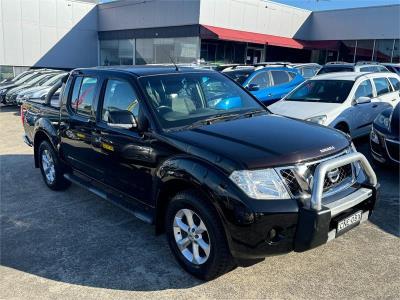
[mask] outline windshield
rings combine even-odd
[[[15,82],[29,75],[30,74],[32,73],[28,71],[26,72],[24,72],[14,77],[14,78],[11,80]]]
[[[327,73],[340,72],[353,72],[354,70],[355,69],[351,66],[337,66],[333,67],[331,66],[329,67],[323,67],[323,68],[319,70],[318,75]]]
[[[47,79],[49,75],[50,74],[44,74],[40,75],[31,79],[26,82],[25,83],[25,84],[30,85],[34,85],[41,82],[45,77],[47,81]]]
[[[46,86],[50,86],[54,85],[59,81],[60,81],[61,78],[67,74],[68,73],[63,73],[56,75],[52,76],[48,79],[41,85]]]
[[[266,110],[248,94],[237,85],[219,73],[205,73],[190,73],[172,74],[144,77],[140,78],[140,82],[145,93],[154,110],[161,125],[165,129],[185,126],[189,126],[196,122],[209,119],[213,117],[236,116],[247,112],[259,110],[266,112]]]
[[[225,74],[240,84],[243,85],[243,84],[246,80],[254,71],[253,69],[238,69],[240,70],[235,70],[223,72]]]
[[[313,102],[336,103],[343,103],[347,98],[353,86],[354,81],[346,80],[309,80],[301,85],[287,96],[284,100],[291,101],[304,101]]]
[[[29,74],[23,77],[16,81],[15,80],[15,84],[19,84],[18,85],[29,81],[38,76],[38,73],[32,73],[30,74]]]

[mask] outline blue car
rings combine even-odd
[[[305,80],[298,70],[294,68],[283,66],[269,66],[265,67],[253,66],[236,66],[238,67],[233,67],[223,70],[222,73],[225,74],[246,88],[256,97],[265,104],[269,105],[279,100]]]

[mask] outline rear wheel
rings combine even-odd
[[[39,160],[39,164],[42,175],[45,182],[48,187],[53,190],[62,190],[68,188],[70,184],[70,182],[66,180],[63,176],[63,172],[61,163],[60,163],[56,154],[51,144],[47,141],[42,141],[39,147],[38,156]]]
[[[234,266],[232,257],[226,240],[226,236],[219,216],[215,209],[207,200],[199,196],[194,191],[188,190],[177,194],[171,201],[167,209],[166,220],[166,227],[167,239],[172,252],[180,264],[186,271],[199,278],[205,280],[210,280],[219,276],[231,270]]]

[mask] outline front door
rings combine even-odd
[[[110,111],[124,110],[129,111],[138,119],[140,104],[136,91],[128,78],[110,78],[103,83],[105,88],[97,116],[97,120],[96,127],[93,132],[93,147],[99,156],[98,164],[101,169],[105,170],[105,183],[110,186],[133,198],[149,205],[148,199],[151,199],[152,183],[152,172],[155,164],[149,140],[141,135],[135,128],[129,129],[112,127],[109,123],[109,115]]]
[[[98,90],[98,80],[96,77],[80,75],[72,77],[72,94],[68,97],[66,106],[61,113],[60,135],[61,137],[60,152],[64,160],[73,166],[73,168],[80,171],[93,178],[103,180],[103,172],[97,167],[95,154],[91,145],[92,137],[92,131],[95,123],[94,108],[95,97]]]

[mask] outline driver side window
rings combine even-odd
[[[372,98],[373,96],[372,84],[371,84],[370,80],[366,80],[362,82],[361,83],[358,87],[355,93],[354,99],[357,99],[361,97],[367,97]]]
[[[254,84],[258,85],[260,89],[266,88],[270,86],[270,82],[268,72],[261,72],[257,74],[250,80],[249,84]]]
[[[124,110],[129,110],[137,119],[139,111],[139,105],[138,98],[133,88],[127,81],[115,79],[107,80],[107,84],[104,96],[103,106],[102,113],[102,119],[105,123],[109,121],[109,112],[113,111]]]

